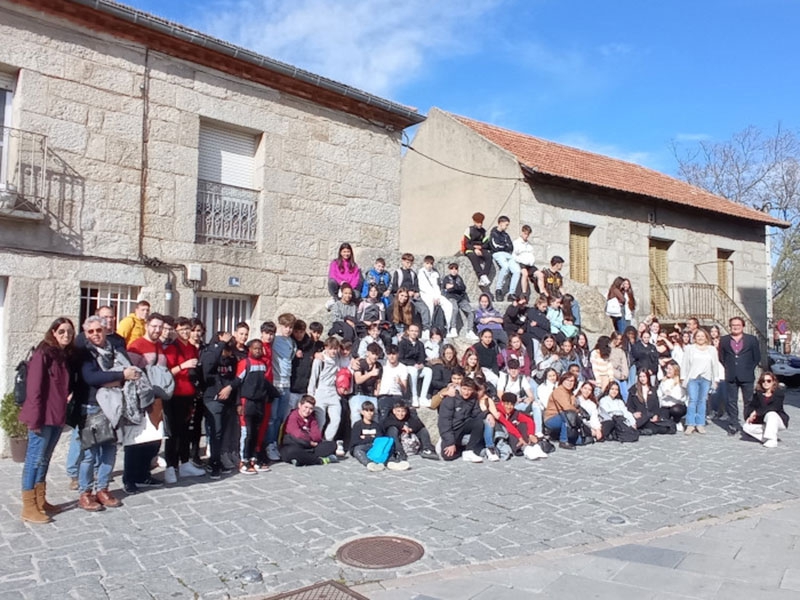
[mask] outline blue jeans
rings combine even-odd
[[[285,388],[276,388],[281,392],[281,396],[274,401],[271,408],[270,419],[266,435],[266,444],[277,443],[280,428],[287,416],[289,412],[291,393],[289,387]]]
[[[117,451],[116,439],[112,441],[90,447],[82,452],[82,460],[79,466],[78,478],[80,492],[86,492],[104,490],[108,488],[110,477],[114,467]],[[101,410],[98,406],[85,406],[81,409],[84,415],[95,414]]]
[[[510,273],[511,277],[508,294],[515,294],[520,278],[521,271],[518,263],[513,259],[511,254],[507,252],[497,252],[492,255],[492,257],[498,265],[500,269],[497,275],[495,290],[501,290],[506,276]]]
[[[623,401],[627,402],[628,397],[629,393],[628,380],[621,381],[623,380],[616,380],[620,388],[620,394]]]
[[[35,485],[45,481],[51,458],[62,431],[62,426],[44,425],[38,434],[31,430],[28,431],[28,442],[25,460],[22,473],[22,491],[29,491],[34,489]]]
[[[544,424],[548,429],[553,430],[560,429],[559,440],[561,442],[568,442],[567,427],[567,421],[560,413],[546,420]]]
[[[77,478],[78,476],[79,467],[82,461],[83,455],[81,448],[79,433],[79,427],[74,427],[70,436],[70,441],[66,461],[66,472],[68,477],[73,478]]]
[[[689,399],[687,407],[686,422],[687,426],[705,426],[707,397],[711,386],[711,382],[703,378],[697,378],[688,380],[687,389]]]
[[[494,428],[487,423],[489,422],[484,421],[484,443],[486,448],[494,448]]]

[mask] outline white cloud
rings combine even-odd
[[[388,95],[418,75],[430,55],[464,53],[476,50],[478,29],[484,16],[505,0],[462,0],[458,3],[421,0],[218,0],[204,10],[198,27],[216,36],[268,56],[379,95]]]
[[[587,151],[615,158],[658,170],[659,158],[650,152],[644,151],[635,151],[627,150],[616,145],[596,141],[589,138],[586,134],[580,133],[568,133],[554,139],[554,141],[566,145],[579,148]]]
[[[697,142],[706,141],[711,139],[711,135],[704,133],[678,133],[675,137],[676,142]]]

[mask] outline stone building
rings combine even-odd
[[[402,164],[400,245],[402,250],[439,256],[457,253],[460,238],[474,211],[485,213],[488,230],[502,213],[510,217],[512,238],[517,236],[522,223],[533,228],[532,239],[538,250],[537,266],[546,267],[552,255],[564,256],[568,289],[576,291],[594,331],[607,331],[608,322],[603,314],[604,296],[618,274],[631,280],[638,303],[640,319],[652,312],[665,321],[682,321],[694,314],[707,323],[726,324],[729,317],[739,313],[747,317],[749,329],[764,336],[770,311],[769,227],[788,227],[786,223],[644,167],[518,133],[434,109],[419,128]]]
[[[9,390],[14,366],[60,314],[79,321],[102,303],[115,304],[121,319],[139,298],[150,299],[153,309],[175,315],[198,313],[212,332],[244,320],[256,325],[286,309],[305,315],[317,310],[325,293],[327,265],[344,239],[366,257],[397,252],[399,219],[400,137],[403,129],[424,119],[413,110],[106,0],[0,0],[0,166],[0,391]]]

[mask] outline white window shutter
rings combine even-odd
[[[199,139],[199,156],[198,175],[199,179],[247,189],[254,189],[254,157],[256,149],[256,136],[243,132],[212,125],[201,123]]]

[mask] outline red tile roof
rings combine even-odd
[[[533,171],[551,176],[658,199],[681,205],[774,226],[789,227],[790,224],[762,212],[713,194],[695,186],[642,166],[549,141],[456,115],[451,116],[490,141],[513,154],[523,166]]]

